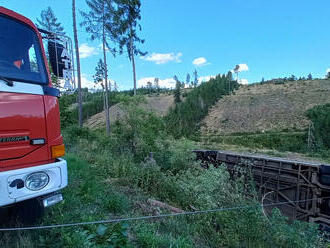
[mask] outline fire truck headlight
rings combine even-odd
[[[35,172],[37,173],[33,173],[28,176],[25,181],[25,186],[29,189],[35,191],[39,190],[45,187],[46,187],[49,182],[49,176],[44,172]]]

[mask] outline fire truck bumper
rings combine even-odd
[[[67,162],[62,159],[57,159],[57,161],[53,163],[21,169],[2,172],[0,172],[0,207],[12,204],[26,200],[39,197],[43,200],[43,204],[45,207],[53,205],[61,201],[63,196],[58,191],[66,187],[68,183],[67,168]]]

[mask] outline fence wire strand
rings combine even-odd
[[[232,207],[221,208],[204,210],[192,211],[188,211],[180,213],[173,213],[167,214],[153,215],[133,217],[127,217],[112,219],[95,221],[83,222],[60,224],[47,225],[39,226],[21,227],[5,228],[0,228],[0,232],[9,231],[19,231],[34,230],[47,229],[67,227],[81,226],[86,225],[104,224],[119,223],[119,222],[136,221],[166,218],[171,217],[184,216],[205,214],[221,212],[228,211],[234,211],[243,209],[256,208],[260,207],[265,208],[263,207],[279,206],[292,203],[299,203],[311,201],[315,201],[323,199],[329,199],[330,197],[323,197],[319,198],[307,199],[304,200],[290,201],[266,204],[261,204],[247,205]]]

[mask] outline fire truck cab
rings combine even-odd
[[[67,164],[63,158],[65,151],[60,126],[60,116],[58,99],[59,91],[52,87],[50,73],[41,35],[36,26],[28,19],[12,11],[0,6],[0,209],[5,209],[13,205],[18,205],[20,213],[33,217],[41,212],[43,208],[56,204],[63,199],[60,190],[67,186]]]

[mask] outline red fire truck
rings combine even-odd
[[[67,162],[61,158],[66,153],[60,128],[60,116],[58,99],[59,91],[52,87],[50,73],[42,39],[42,34],[30,20],[19,14],[0,6],[0,210],[6,212],[10,209],[16,209],[15,212],[31,219],[40,216],[44,208],[55,204],[63,200],[60,190],[67,186]]]

